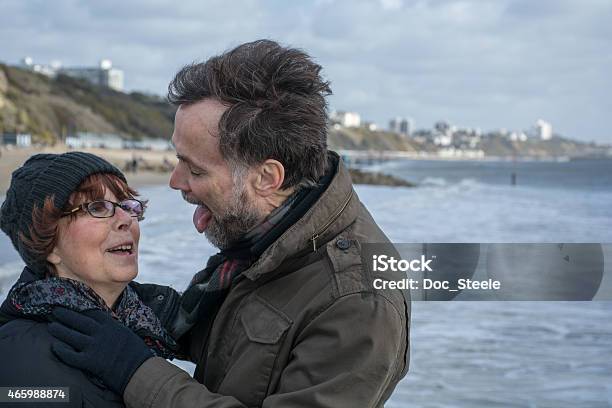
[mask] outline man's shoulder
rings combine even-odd
[[[361,293],[371,294],[375,298],[384,298],[399,310],[404,310],[404,303],[409,303],[409,295],[399,290],[392,290],[375,285],[375,280],[378,276],[372,270],[371,261],[368,254],[371,252],[371,248],[381,246],[387,248],[392,245],[390,241],[378,226],[364,207],[362,212],[352,224],[332,240],[325,246],[327,262],[331,267],[331,288],[334,300],[349,295]]]
[[[369,259],[366,259],[368,253],[367,248],[373,244],[380,245],[391,245],[390,241],[362,203],[357,199],[357,215],[352,223],[338,233],[325,244],[325,253],[326,263],[331,266],[329,272],[332,278],[332,288],[336,297],[359,292],[381,293],[373,284],[373,276]]]
[[[363,294],[364,305],[367,299],[382,298],[389,302],[398,310],[404,310],[407,300],[399,290],[377,289],[373,283],[373,278],[368,263],[363,257],[363,247],[371,241],[389,243],[387,238],[364,208],[353,223],[335,235],[317,250],[301,257],[301,262],[296,262],[285,271],[272,280],[265,283],[256,290],[256,295],[290,316],[301,314],[306,310],[316,313],[329,307],[343,298],[356,294]]]

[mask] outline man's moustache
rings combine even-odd
[[[202,205],[203,203],[199,200],[191,197],[186,193],[182,191],[181,192],[182,196],[185,201],[191,204],[198,205]]]

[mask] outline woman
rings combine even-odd
[[[143,303],[129,283],[136,277],[138,270],[139,221],[143,219],[145,204],[135,198],[138,193],[129,187],[123,174],[115,167],[100,157],[82,152],[71,152],[63,154],[39,154],[32,157],[13,173],[6,199],[2,205],[0,227],[10,238],[26,265],[19,280],[10,291],[1,309],[0,328],[0,386],[17,389],[25,387],[69,387],[70,403],[63,406],[123,407],[122,396],[114,393],[93,377],[60,362],[52,352],[53,339],[48,330],[54,308],[63,307],[87,314],[94,310],[102,310],[127,326],[145,341],[154,355],[172,359],[175,344],[151,309]]]

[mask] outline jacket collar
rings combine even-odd
[[[7,296],[0,306],[0,326],[10,321],[15,319],[22,318],[22,316],[12,303],[8,296]],[[15,284],[31,282],[41,279],[42,278],[31,269],[27,266],[23,269],[19,278]]]
[[[243,275],[250,279],[254,280],[267,273],[276,269],[285,261],[297,253],[310,252],[316,252],[320,247],[347,227],[357,218],[359,201],[353,189],[351,179],[347,169],[339,158],[337,153],[331,151],[327,153],[334,158],[329,161],[338,163],[335,173],[328,187],[310,209],[296,222],[285,231],[277,240],[272,243]]]

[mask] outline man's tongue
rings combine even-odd
[[[208,225],[212,216],[212,215],[208,208],[202,205],[198,205],[193,215],[193,222],[196,229],[199,233],[203,233]]]

